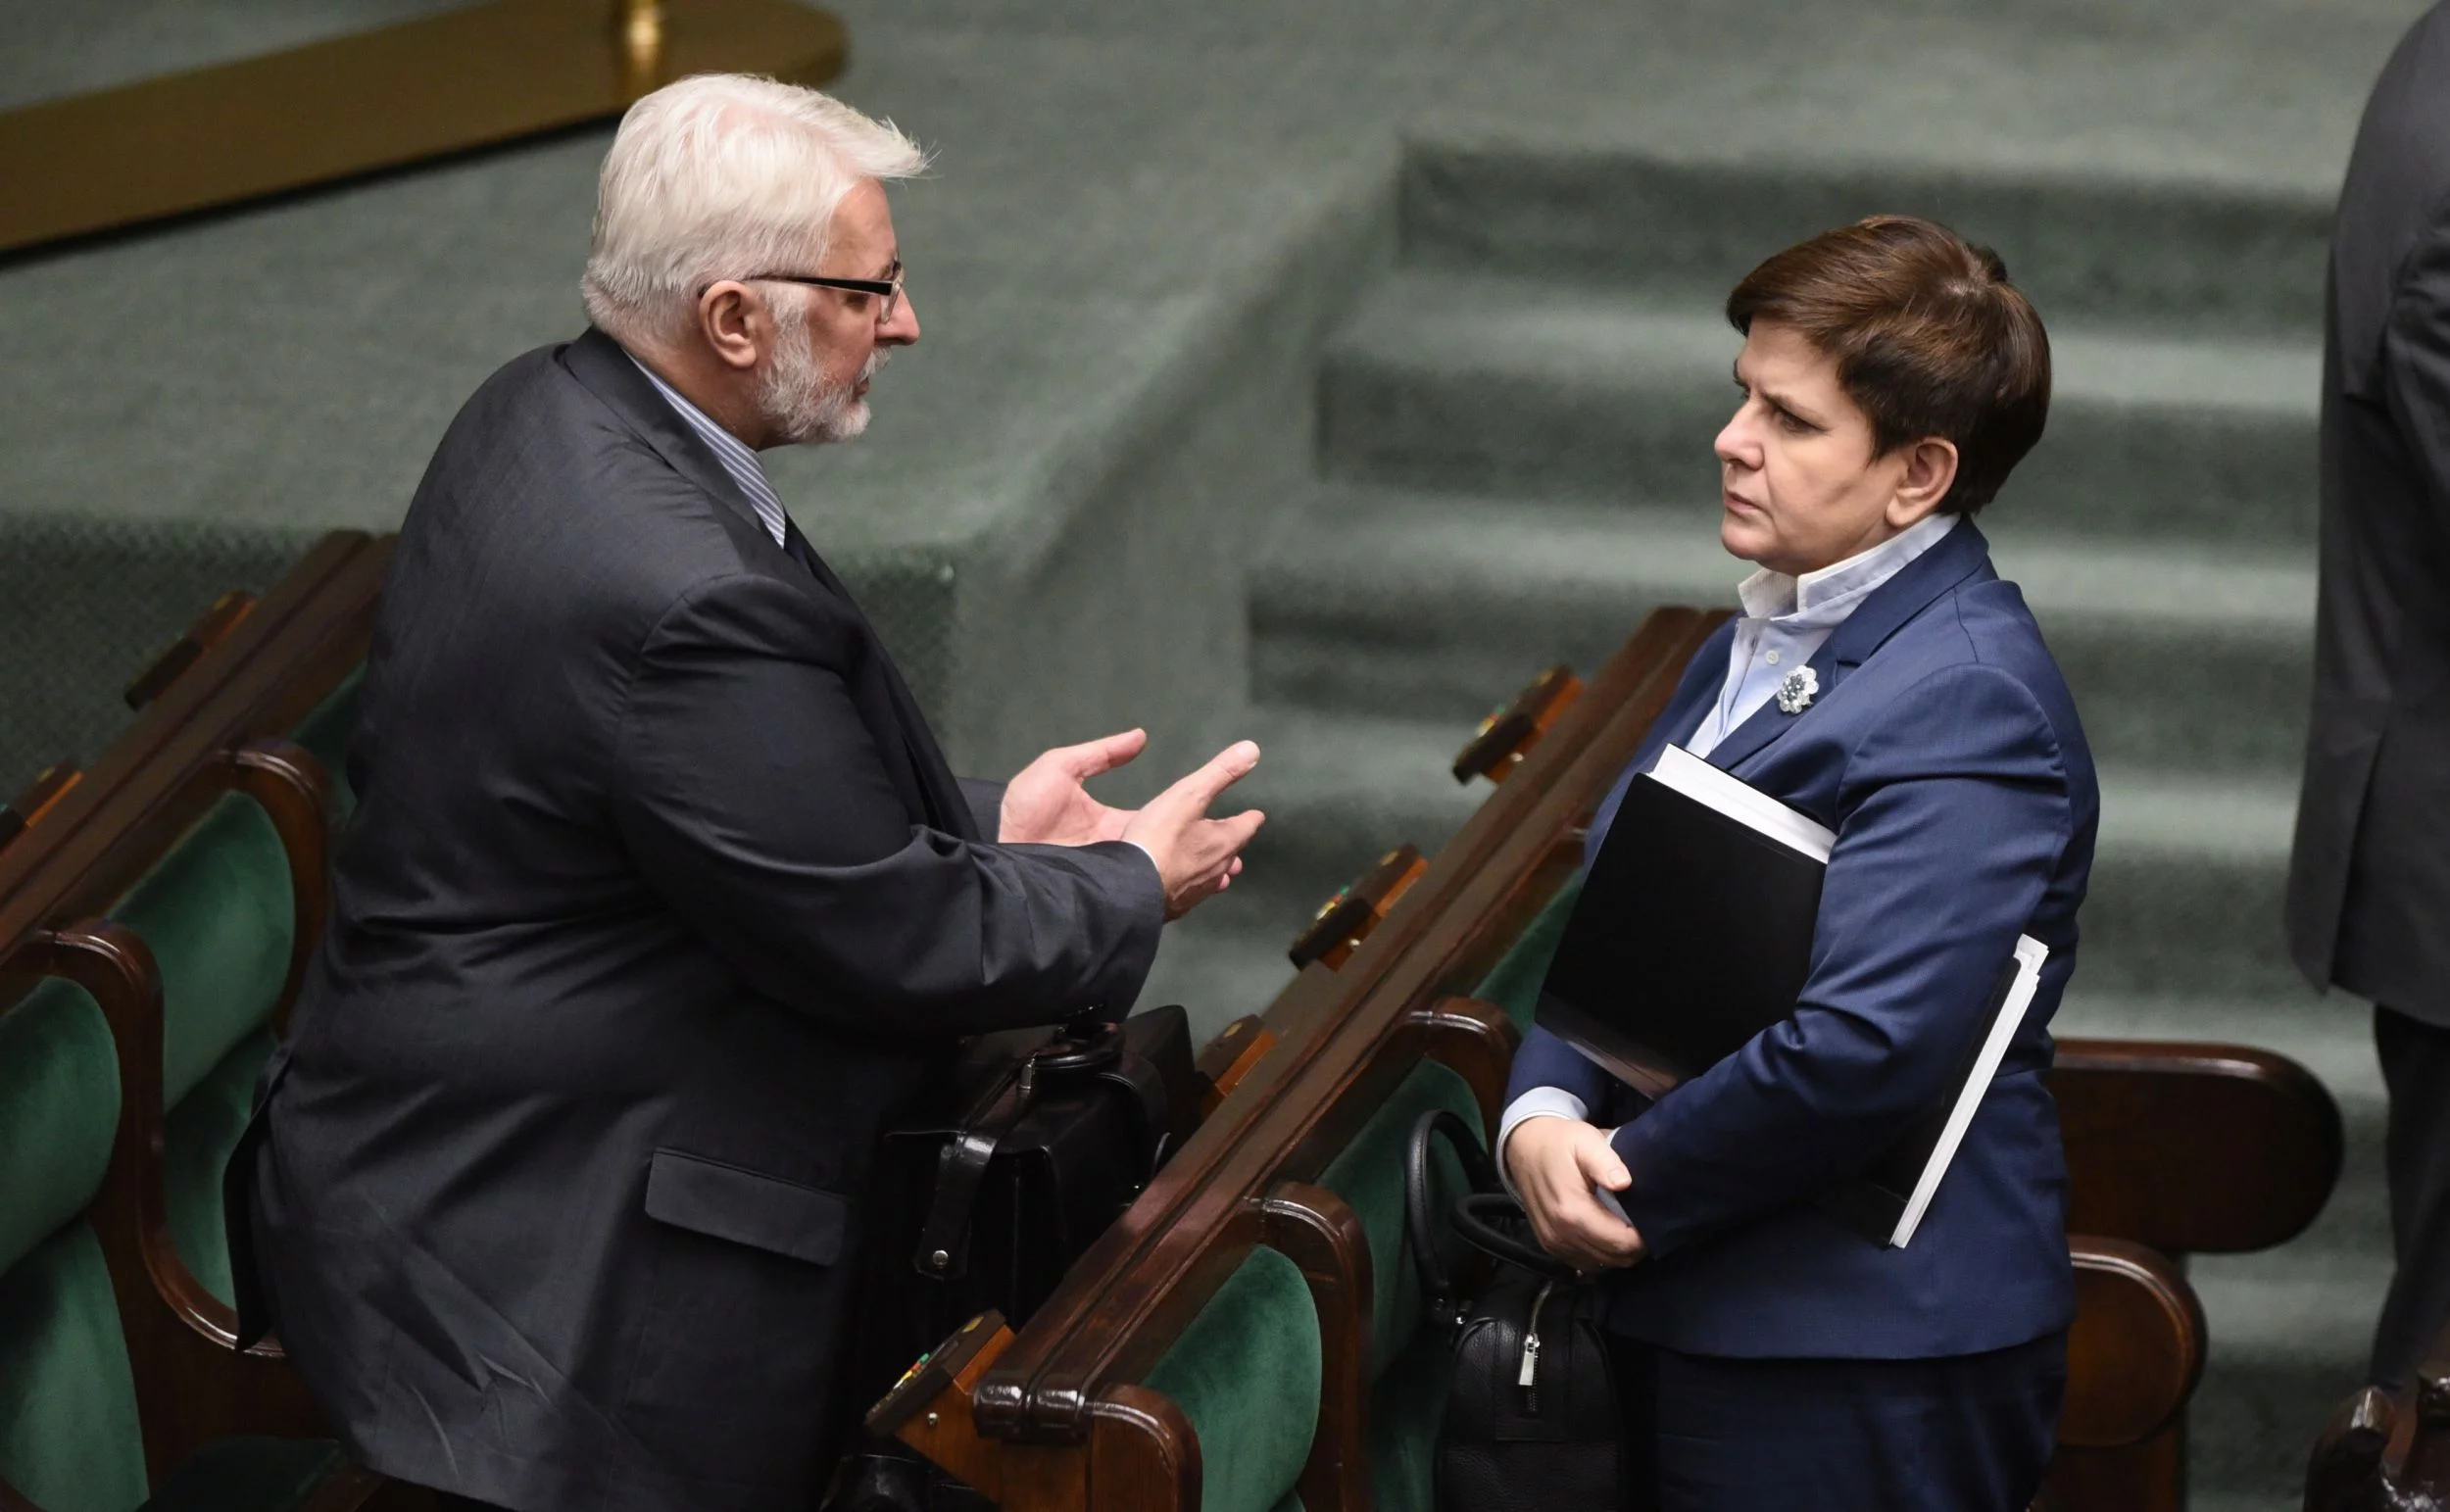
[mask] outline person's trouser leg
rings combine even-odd
[[[2450,1316],[2450,1031],[2379,1005],[2375,1012],[2375,1040],[2388,1097],[2385,1163],[2395,1265],[2376,1328],[2370,1372],[2376,1384],[2394,1389],[2404,1387]]]
[[[2038,1489],[2052,1452],[2065,1377],[2065,1334],[2056,1335],[1984,1354],[1919,1360],[1757,1360],[1692,1356],[1662,1348],[1621,1347],[1617,1356],[1634,1374],[1646,1374],[1646,1390],[1627,1394],[1629,1432],[1648,1438],[1647,1471],[1655,1480],[1632,1498],[1638,1512],[2023,1512]]]

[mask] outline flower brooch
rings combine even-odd
[[[1778,707],[1782,712],[1790,715],[1799,713],[1809,706],[1819,690],[1817,672],[1806,664],[1791,671],[1779,683],[1775,696]]]

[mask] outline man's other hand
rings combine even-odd
[[[1620,1193],[1631,1188],[1630,1172],[1611,1146],[1605,1132],[1577,1118],[1538,1117],[1519,1122],[1506,1141],[1501,1154],[1540,1243],[1552,1256],[1585,1270],[1627,1267],[1642,1257],[1644,1245],[1638,1231],[1606,1209],[1593,1194],[1597,1187]]]
[[[1122,839],[1135,811],[1112,808],[1086,793],[1085,780],[1126,764],[1146,749],[1146,731],[1133,729],[1083,744],[1047,751],[1022,769],[1006,786],[1000,807],[998,840],[1002,843],[1078,846]]]
[[[1254,742],[1240,741],[1167,789],[1130,818],[1120,837],[1140,846],[1154,861],[1164,888],[1166,918],[1179,918],[1204,899],[1224,889],[1241,869],[1240,854],[1263,822],[1262,813],[1251,809],[1220,820],[1206,817],[1207,809],[1225,790],[1255,767],[1261,755]]]

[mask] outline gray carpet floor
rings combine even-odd
[[[864,589],[962,762],[994,771],[1051,741],[1147,721],[1159,739],[1126,795],[1246,731],[1268,752],[1246,792],[1272,814],[1244,884],[1174,931],[1150,991],[1211,1026],[1266,1001],[1305,910],[1396,839],[1435,847],[1478,800],[1444,771],[1471,720],[1550,660],[1594,666],[1651,604],[1729,601],[1740,570],[1712,543],[1708,444],[1728,403],[1718,295],[1755,258],[1822,225],[1879,209],[1930,211],[1996,243],[2052,326],[2060,379],[2050,435],[1984,522],[2068,669],[2103,765],[2106,818],[2068,1031],[2235,1039],[2297,1055],[2334,1090],[2351,1131],[2348,1174],[2321,1223],[2278,1252],[2193,1261],[2214,1336],[2192,1441],[2198,1507],[2292,1507],[2305,1446],[2355,1375],[2387,1265],[2378,1177],[2379,1094],[2361,1005],[2310,996],[2281,960],[2278,921],[2309,661],[2318,293],[2328,210],[2365,88],[2416,0],[1805,0],[1751,17],[1659,1],[1292,0],[847,0],[854,61],[838,89],[939,148],[936,173],[896,197],[926,338],[878,383],[876,426],[861,444],[774,460],[794,514]],[[0,267],[0,779],[109,738],[116,680],[220,585],[261,577],[318,528],[395,523],[450,412],[503,359],[571,330],[600,130]],[[420,8],[398,0],[234,0],[204,15],[155,0],[0,1],[0,103],[15,103],[368,24]]]

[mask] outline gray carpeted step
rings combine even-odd
[[[1404,261],[1415,266],[1544,277],[1714,304],[1760,260],[1818,231],[1877,213],[1929,216],[1995,248],[2047,321],[2112,321],[2132,327],[2293,334],[2317,330],[2332,209],[2329,198],[2186,181],[2121,180],[2107,175],[2016,176],[1887,166],[1745,162],[1672,162],[1631,151],[1449,137],[1409,142],[1403,166],[1400,228]]]
[[[1741,341],[1709,305],[1488,277],[1409,272],[1383,280],[1324,355],[1319,386],[1322,464],[1337,478],[1487,494],[1599,497],[1623,502],[1719,497],[1712,440],[1737,405],[1729,369]],[[2319,344],[2312,339],[2184,339],[2063,325],[2054,334],[2054,393],[2048,432],[1997,501],[2000,514],[2073,532],[2310,547],[2314,516]]]
[[[1253,573],[1250,594],[1254,697],[1351,711],[1472,720],[1551,661],[1594,669],[1653,606],[1674,603],[1731,606],[1744,566],[1717,546],[1714,505],[1675,511],[1350,490],[1328,493],[1283,536]],[[2096,753],[2102,759],[2233,772],[2282,772],[2300,760],[2310,663],[2313,571],[2285,554],[2199,549],[2182,555],[2115,541],[2079,543],[2027,532],[2003,516],[1995,533],[2001,572],[2021,583],[2067,675]]]

